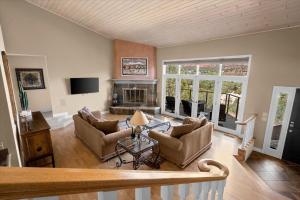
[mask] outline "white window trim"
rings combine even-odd
[[[162,114],[164,114],[175,117],[180,118],[184,118],[179,115],[179,111],[178,100],[175,106],[175,113],[170,113],[165,111],[165,89],[166,79],[171,78],[176,78],[176,83],[175,98],[178,99],[178,95],[180,95],[180,83],[181,79],[193,79],[193,88],[196,88],[195,84],[199,86],[199,81],[204,80],[214,80],[216,84],[214,94],[214,100],[215,108],[218,112],[220,106],[217,104],[220,100],[220,94],[222,86],[221,84],[223,81],[227,81],[242,82],[242,91],[240,103],[239,107],[238,120],[243,121],[244,116],[245,106],[247,91],[252,59],[252,55],[239,55],[235,56],[214,57],[198,58],[180,59],[166,60],[162,60],[163,74],[162,72],[161,102]],[[166,67],[165,63],[168,62],[184,61],[197,60],[208,60],[227,59],[231,59],[234,58],[248,58],[248,62],[247,75],[245,76],[225,76],[227,75],[222,76],[222,66],[219,67],[219,75],[199,75],[199,69],[198,65],[196,74],[191,75],[187,74],[180,74],[180,69],[181,65],[179,65],[178,74],[166,74]],[[219,130],[240,136],[241,136],[241,127],[239,126],[234,130],[218,126],[218,123],[214,127]],[[218,122],[217,114],[214,114],[212,120]],[[194,95],[195,91],[193,93],[193,100],[198,97],[198,93]]]

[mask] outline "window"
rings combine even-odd
[[[167,65],[166,68],[166,74],[178,74],[178,72],[179,66],[174,64],[169,64],[171,65]]]
[[[226,77],[226,75],[235,76],[247,76],[248,69],[248,65],[246,64],[233,64],[235,63],[230,64],[226,63],[227,64],[223,64],[222,69],[222,71],[221,75],[225,75]]]
[[[180,75],[181,74],[196,74],[197,72],[197,65],[193,64],[185,64],[181,65]]]
[[[217,64],[200,64],[199,67],[199,74],[202,75],[218,75],[219,73],[219,66],[221,65]]]
[[[188,60],[168,61],[164,62],[166,69],[166,74],[172,74],[195,75],[201,75],[224,76],[239,76],[239,77],[248,75],[248,67],[249,57],[240,57],[236,58],[226,58],[214,59],[200,60],[202,59],[196,60]]]

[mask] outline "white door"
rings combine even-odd
[[[273,88],[273,92],[271,102],[266,130],[265,132],[265,136],[263,150],[264,153],[277,158],[281,159],[284,147],[284,145],[288,128],[288,125],[290,117],[295,96],[296,88],[290,87],[279,87],[277,86]]]
[[[217,85],[215,107],[213,118],[213,121],[216,122],[215,125],[216,129],[232,134],[239,135],[241,131],[241,127],[236,125],[235,121],[240,121],[243,117],[245,100],[246,92],[247,85],[245,81],[229,79],[218,80]]]

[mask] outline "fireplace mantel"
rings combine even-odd
[[[112,79],[113,82],[117,84],[157,84],[157,79],[149,80],[143,80],[131,79],[133,80],[125,79]]]

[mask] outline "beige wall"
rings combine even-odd
[[[18,148],[17,143],[16,130],[16,126],[14,125],[14,121],[13,119],[11,106],[7,83],[3,63],[2,56],[0,56],[0,141],[5,146],[3,147],[8,148],[9,152],[12,156],[11,155],[12,158],[11,162],[12,166],[20,166],[21,162]],[[1,27],[0,25],[0,51],[5,51],[4,42],[3,44]]]
[[[107,101],[110,97],[111,87],[110,78],[111,80],[113,66],[112,61],[113,48],[112,47],[112,41],[85,29],[60,17],[54,15],[23,1],[15,0],[0,0],[0,23],[2,26],[7,53],[42,55],[47,56],[47,60],[49,76],[49,83],[51,90],[51,100],[54,113],[68,112],[72,114],[84,105],[88,106],[92,109],[107,110]],[[100,93],[87,94],[83,95],[69,95],[69,77],[100,77]]]
[[[14,93],[17,95],[16,100],[18,111],[22,111],[19,100],[18,95],[19,92],[17,79],[16,75],[15,68],[38,68],[43,69],[43,73],[45,85],[45,89],[26,90],[27,96],[28,96],[29,108],[32,111],[51,111],[52,109],[51,99],[50,94],[49,82],[48,77],[48,73],[46,61],[46,57],[44,56],[39,56],[19,55],[9,55],[8,57],[10,69],[11,69],[11,75],[14,86]]]
[[[265,130],[267,118],[266,113],[268,114],[273,86],[300,86],[300,28],[296,28],[292,29],[289,29],[258,34],[218,40],[174,47],[164,48],[159,48],[157,51],[158,65],[158,77],[161,81],[162,68],[161,66],[162,60],[169,59],[194,58],[213,57],[244,55],[252,55],[252,61],[247,94],[245,112],[245,117],[249,116],[252,113],[258,113],[259,115],[256,125],[255,131],[256,141],[256,146],[261,148],[263,144]],[[161,82],[159,82],[158,91],[161,92]],[[161,95],[162,94],[158,94],[160,99]]]

